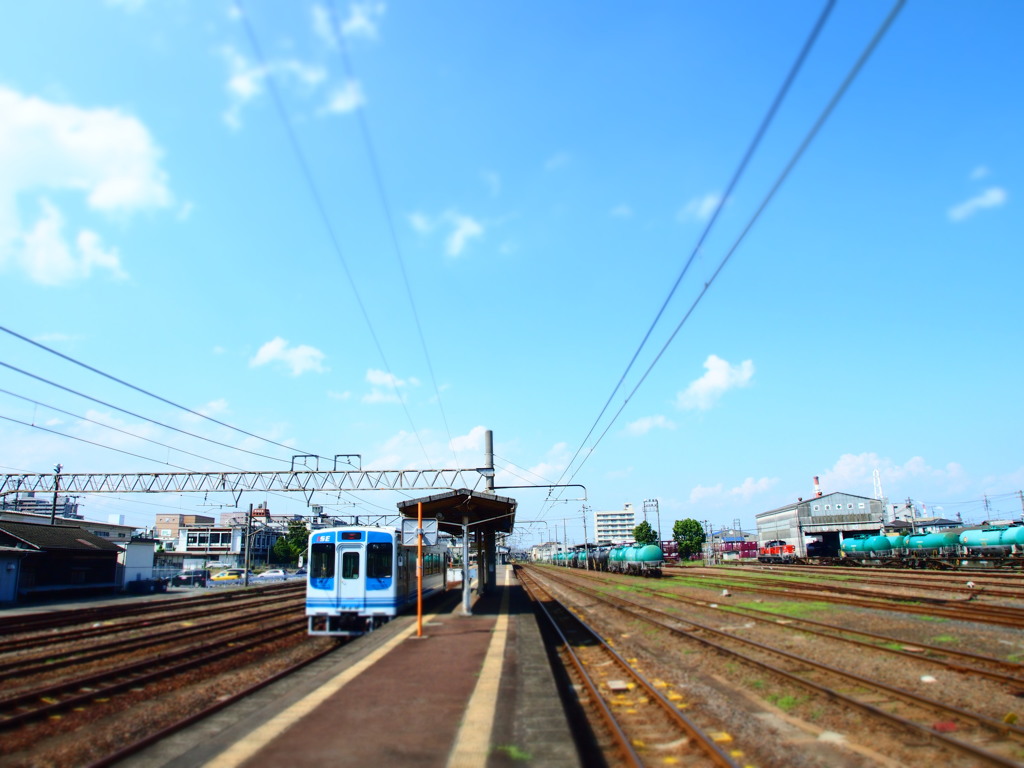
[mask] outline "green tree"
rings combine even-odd
[[[287,564],[295,564],[300,556],[307,549],[309,532],[304,522],[298,521],[289,521],[288,531],[285,535],[278,538],[273,547],[273,557],[276,562]]]
[[[633,529],[633,536],[635,541],[639,544],[654,544],[658,542],[658,532],[652,528],[648,522],[644,521],[638,525]]]
[[[703,527],[699,521],[691,518],[675,521],[673,527],[673,539],[677,543],[680,559],[687,559],[692,555],[700,552],[706,539]]]

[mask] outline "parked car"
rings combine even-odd
[[[211,579],[213,581],[221,581],[240,580],[244,578],[246,571],[242,569],[229,568],[213,575]],[[252,576],[251,571],[249,576]]]
[[[265,579],[283,579],[287,577],[287,573],[283,570],[279,569],[271,569],[257,574],[256,578]]]
[[[205,569],[193,569],[180,572],[171,578],[171,582],[172,586],[205,586],[206,582],[210,577],[210,571]]]

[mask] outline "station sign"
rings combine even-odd
[[[405,546],[416,546],[418,537],[417,518],[403,518],[402,523],[402,544]],[[437,540],[438,521],[434,518],[429,518],[422,521],[423,545],[428,546],[436,544]]]

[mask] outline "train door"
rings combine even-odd
[[[337,565],[336,572],[338,576],[337,584],[339,602],[344,610],[359,610],[363,607],[364,591],[362,581],[362,544],[339,544],[337,548]]]

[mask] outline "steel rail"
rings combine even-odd
[[[724,638],[755,649],[850,680],[871,689],[881,690],[906,702],[948,715],[961,717],[1003,736],[1011,733],[1024,739],[1024,728],[996,720],[916,695],[912,693],[775,648],[725,632],[689,619],[671,617],[623,597],[611,597],[598,591],[575,585],[561,577],[552,577],[566,586],[617,609],[629,616],[662,628],[681,638],[687,638],[781,676],[797,684],[831,698],[940,741],[957,750],[996,765],[1019,768],[1020,762],[991,752],[982,747],[955,738],[837,691],[829,687],[753,657],[734,648],[728,648],[712,640],[652,618],[649,614],[661,615],[678,623],[688,624],[708,634]]]
[[[714,765],[724,768],[738,768],[738,764],[722,751],[714,741],[695,723],[687,717],[648,680],[634,668],[576,613],[572,611],[540,585],[534,575],[520,571],[527,578],[521,580],[529,591],[528,583],[543,590],[551,602],[562,607],[573,620],[593,642],[594,647],[599,647],[627,674],[641,687],[645,695],[657,702],[661,709],[677,727],[697,744],[703,756],[707,757]],[[576,669],[623,751],[635,765],[641,766],[645,764],[628,739],[590,674],[585,670],[583,662],[572,649],[572,644],[542,601],[536,599],[537,604],[560,637]]]
[[[1024,665],[984,655],[921,643],[905,641],[897,637],[869,632],[798,617],[785,617],[786,625],[779,625],[779,614],[765,610],[743,606],[731,605],[722,607],[731,614],[747,617],[772,626],[783,626],[830,639],[904,657],[919,663],[938,665],[951,670],[986,677],[995,681],[1010,685],[1024,684]],[[708,600],[661,592],[656,588],[641,584],[634,589],[656,598],[696,607],[709,607]],[[952,662],[946,659],[923,655],[925,652],[951,658],[986,664],[1012,671],[1017,674],[1005,674],[962,663]],[[921,653],[892,648],[843,635],[851,635],[869,638],[884,643],[892,643],[919,648]],[[572,575],[596,583],[608,583],[603,578],[586,572],[575,571]]]
[[[125,638],[83,648],[48,654],[31,658],[19,658],[0,663],[0,681],[5,682],[43,672],[51,672],[110,658],[112,653],[127,654],[176,641],[185,641],[198,636],[214,641],[217,633],[234,628],[248,620],[264,620],[294,614],[296,606],[289,605],[268,612],[255,605],[254,610],[261,610],[257,615],[236,613],[227,618],[186,629],[176,628],[141,637]],[[62,643],[64,638],[54,638]]]
[[[300,585],[260,585],[259,590],[243,591],[233,590],[215,594],[204,594],[179,598],[158,598],[147,600],[141,604],[129,605],[121,604],[62,610],[44,613],[8,616],[0,626],[0,636],[41,632],[51,629],[65,630],[69,625],[123,618],[144,616],[148,614],[171,610],[179,606],[183,609],[204,605],[223,605],[227,603],[250,600],[257,594],[261,598],[267,597],[267,593],[293,592],[304,595],[305,581]],[[4,648],[10,647],[5,640]]]
[[[0,730],[45,716],[155,680],[166,680],[168,675],[192,670],[197,665],[210,663],[240,653],[305,629],[306,623],[304,617],[269,632],[265,627],[239,635],[229,648],[203,654],[204,647],[193,647],[177,653],[159,657],[162,668],[154,669],[154,659],[147,659],[120,669],[92,675],[25,692],[0,700],[0,709],[7,710],[8,714],[0,713]],[[89,689],[59,701],[45,701],[53,697],[85,689]],[[115,677],[125,677],[125,679],[96,688],[91,688]],[[23,707],[37,705],[41,700],[45,703],[30,710],[10,711]]]
[[[225,606],[218,603],[198,607],[193,603],[181,604],[185,601],[176,601],[172,606],[181,609],[158,616],[128,616],[125,621],[115,624],[104,624],[98,627],[94,626],[65,631],[63,622],[55,622],[52,627],[27,630],[24,634],[30,636],[14,639],[5,639],[0,646],[0,656],[28,648],[39,648],[41,643],[58,641],[62,644],[69,644],[81,640],[143,630],[162,625],[180,622],[184,619],[191,621],[221,615]],[[253,595],[251,600],[236,602],[230,606],[232,612],[263,609],[281,603],[302,603],[303,593],[263,596]],[[59,634],[51,633],[35,634],[48,628],[58,630]],[[113,621],[119,617],[115,613]],[[164,603],[164,607],[173,607]]]
[[[1011,608],[1003,609],[999,606],[981,606],[963,601],[959,603],[925,598],[893,597],[849,597],[835,594],[835,588],[789,582],[785,586],[775,587],[767,586],[760,580],[715,576],[715,581],[742,591],[773,595],[783,595],[790,599],[827,599],[831,602],[860,607],[944,617],[955,620],[964,620],[1024,629],[1024,609]],[[815,596],[803,597],[796,592],[803,593],[815,592]],[[850,593],[858,590],[842,590]]]
[[[90,764],[86,768],[108,768],[183,729],[207,718],[219,711],[246,698],[259,690],[288,676],[335,651],[339,646],[335,645],[316,654],[228,697],[220,698],[213,704],[132,743]]]

